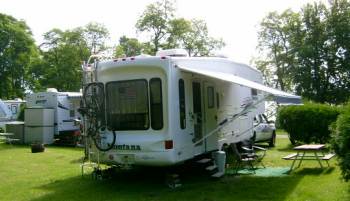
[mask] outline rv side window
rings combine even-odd
[[[15,104],[11,105],[11,108],[12,114],[17,114],[18,110],[17,105],[13,105]]]
[[[212,87],[207,87],[207,92],[208,104],[208,108],[214,108],[214,88]]]
[[[151,127],[155,130],[159,130],[163,128],[163,113],[162,96],[162,92],[161,79],[159,78],[152,78],[150,81],[150,97],[151,117]]]
[[[179,82],[179,103],[180,119],[180,125],[181,129],[185,129],[186,127],[186,114],[185,97],[185,88],[183,79],[180,79]]]
[[[70,117],[75,117],[75,113],[74,106],[73,104],[70,104]]]
[[[149,128],[148,89],[147,81],[143,79],[141,80],[137,80],[119,81],[107,83],[106,88],[107,115],[108,121],[108,126],[114,130],[146,130]]]
[[[218,110],[220,106],[219,93],[216,93],[216,104]]]
[[[258,94],[258,93],[257,89],[251,89],[251,95],[253,96],[257,96]]]

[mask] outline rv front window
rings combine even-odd
[[[154,130],[159,130],[163,128],[163,111],[162,96],[162,92],[161,79],[159,78],[152,78],[150,81],[150,97],[151,117],[151,125]]]
[[[107,83],[106,88],[106,96],[108,125],[111,129],[116,130],[146,130],[149,128],[149,124],[148,93],[148,86],[146,80],[142,79],[142,80],[119,81]]]

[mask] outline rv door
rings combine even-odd
[[[205,136],[217,127],[217,114],[216,95],[215,97],[216,92],[214,84],[209,82],[204,82],[204,101],[203,99],[204,105],[204,116],[203,120],[205,133]],[[206,139],[205,140],[205,151],[210,151],[218,149],[218,135],[217,133],[210,136]]]

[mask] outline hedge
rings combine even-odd
[[[327,143],[330,139],[330,133],[329,127],[332,122],[335,122],[341,110],[337,107],[323,104],[317,104],[307,103],[309,104],[302,105],[284,106],[279,108],[278,115],[278,125],[288,133],[292,143],[295,144],[296,141],[303,143]]]
[[[338,116],[337,121],[332,126],[332,134],[333,138],[332,142],[332,146],[338,157],[339,161],[339,165],[342,171],[342,175],[345,180],[348,181],[350,180],[350,103],[344,110],[344,112]]]

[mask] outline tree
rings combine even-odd
[[[90,50],[84,37],[84,31],[80,28],[64,31],[58,29],[54,29],[44,34],[44,39],[45,41],[41,46],[43,58],[43,63],[36,65],[35,74],[42,87],[48,88],[52,87],[58,89],[58,91],[78,91],[81,86],[81,67],[82,61],[87,60],[90,54]]]
[[[225,46],[225,44],[222,39],[216,39],[212,37],[210,37],[208,33],[208,29],[206,24],[205,21],[201,20],[194,19],[190,21],[190,30],[183,34],[179,39],[182,43],[182,47],[187,50],[190,56],[209,56],[212,51],[218,49],[220,49]]]
[[[0,81],[0,98],[10,99],[18,97],[23,97],[24,91],[29,87],[25,84],[30,84],[29,82],[25,82],[27,73],[30,68],[31,62],[37,58],[38,54],[36,54],[37,49],[34,43],[30,29],[24,21],[20,21],[10,16],[0,13]]]
[[[115,56],[118,57],[120,57],[127,56],[127,57],[139,55],[142,53],[143,48],[143,44],[139,42],[136,38],[127,38],[126,36],[122,36],[119,40],[119,44],[116,48]]]
[[[300,19],[298,13],[294,13],[290,10],[286,10],[281,14],[274,12],[269,13],[262,21],[260,25],[260,30],[258,34],[258,40],[259,42],[258,47],[263,54],[265,54],[265,57],[261,59],[257,59],[255,63],[259,69],[265,74],[265,81],[276,88],[280,88],[282,90],[292,90],[292,78],[291,71],[295,63],[294,60],[294,51],[292,46],[291,48],[291,43],[300,28]]]
[[[162,0],[155,3],[148,5],[143,13],[140,17],[136,24],[137,31],[142,32],[147,32],[151,34],[151,39],[153,47],[152,52],[154,55],[158,51],[161,46],[162,41],[164,40],[166,35],[167,35],[168,23],[174,15],[175,8],[172,2],[168,0]]]
[[[177,48],[183,45],[182,41],[185,37],[186,34],[192,31],[192,26],[191,22],[183,18],[176,18],[178,19],[173,19],[169,21],[169,25],[167,31],[170,34],[168,38],[167,39],[166,44],[163,46],[168,49]]]
[[[105,41],[109,38],[109,32],[105,26],[101,24],[93,22],[92,22],[88,24],[83,28],[83,34],[86,41],[88,45],[89,51],[90,49],[90,54],[96,54],[106,49]]]
[[[262,50],[263,56],[256,63],[261,70],[265,73],[266,80],[274,83],[276,87],[286,90],[296,90],[297,94],[301,95],[307,99],[322,103],[333,103],[337,104],[346,102],[350,96],[350,35],[348,34],[350,30],[350,3],[345,0],[335,0],[330,2],[328,7],[322,3],[307,4],[297,13],[288,10],[281,14],[275,13],[271,13],[261,22],[261,29],[259,33],[259,46]]]
[[[151,40],[149,43],[152,51],[149,53],[154,54],[161,48],[183,48],[187,50],[190,56],[206,56],[210,55],[212,51],[224,47],[225,44],[222,39],[216,39],[209,36],[208,29],[205,21],[194,19],[190,21],[183,18],[175,18],[174,11],[175,13],[175,7],[169,0],[163,0],[149,5],[139,19],[136,25],[136,27],[139,32],[145,32],[151,35]]]

